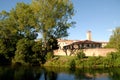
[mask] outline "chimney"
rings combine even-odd
[[[92,35],[91,36],[91,31],[87,31],[87,40],[91,40],[89,41],[93,40],[91,39]]]

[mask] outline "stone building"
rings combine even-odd
[[[59,50],[60,49],[82,49],[95,48],[102,48],[106,46],[108,42],[104,42],[92,41],[92,35],[91,31],[87,31],[86,36],[87,40],[70,40],[62,39],[58,39]]]
[[[92,36],[91,31],[87,31],[86,35],[87,39],[88,40],[67,40],[63,39],[65,40],[61,39],[58,39],[59,50],[60,49],[81,49],[94,48],[99,48],[103,47],[103,43],[94,41],[92,41]]]
[[[84,40],[84,41],[73,42],[72,44],[67,45],[62,48],[66,49],[83,49],[96,48],[101,48],[102,47],[102,43],[88,40]]]
[[[115,52],[117,50],[113,49],[108,49],[104,48],[107,44],[109,42],[104,42],[92,41],[92,36],[91,31],[88,31],[86,35],[87,36],[87,40],[73,40],[59,39],[58,40],[59,49],[54,51],[54,55],[63,55],[61,56],[65,55],[63,56],[68,55],[75,55],[75,52],[78,50],[82,49],[84,52],[86,56],[105,56],[109,53],[111,52]]]
[[[58,43],[59,49],[63,49],[64,46],[69,45],[73,43],[79,41],[77,40],[70,40],[62,39],[58,39]]]

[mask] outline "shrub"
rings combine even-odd
[[[53,58],[53,52],[48,52],[45,58],[47,60],[49,60]]]
[[[25,59],[25,55],[21,54],[16,54],[14,58],[13,60],[12,58],[12,63],[16,65],[16,64],[20,63],[18,64],[26,65],[26,63],[24,59]]]
[[[70,68],[70,70],[74,70],[76,65],[75,62],[75,61],[76,60],[72,59],[69,64]]]
[[[17,42],[16,47],[15,55],[13,59],[12,60],[13,65],[14,63],[18,63],[25,64],[30,62],[31,60],[31,56],[33,55],[33,51],[31,49],[34,44],[34,40],[31,40],[27,38],[22,38],[24,39],[21,39]]]
[[[77,59],[81,59],[85,57],[85,53],[83,51],[79,51],[77,54]]]
[[[119,62],[120,58],[120,53],[118,52],[112,52],[108,54],[107,57],[109,62],[108,63],[109,65],[113,67],[114,66],[119,66],[120,64],[120,60]]]

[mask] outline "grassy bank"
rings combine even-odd
[[[99,57],[92,56],[94,57],[87,57],[83,56],[85,57],[73,56],[53,56],[55,57],[49,60],[47,60],[47,62],[43,65],[46,66],[59,67],[63,67],[76,68],[74,67],[79,68],[99,68],[114,67],[120,67],[120,54],[119,53],[115,53],[111,52],[108,56],[104,57],[98,56]]]
[[[45,66],[49,66],[62,67],[69,67],[69,64],[70,60],[76,59],[72,56],[55,56],[55,57],[47,61],[44,65]]]
[[[102,67],[105,66],[101,63],[100,62],[102,61],[99,61],[99,64],[98,61],[94,60],[98,58],[99,57],[91,57],[80,59],[78,59],[74,56],[56,56],[52,59],[47,61],[44,65],[45,66],[59,67],[70,67],[68,68],[72,67],[70,68],[75,67],[81,68],[85,67],[89,68],[90,67],[94,67],[96,66],[99,67],[97,66]]]

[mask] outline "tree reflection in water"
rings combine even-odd
[[[120,70],[119,68],[115,68],[101,69],[76,69],[75,71],[71,71],[67,68],[55,68],[55,67],[53,68],[49,67],[45,68],[35,67],[0,67],[0,80],[97,80],[95,79],[104,80],[102,79],[107,80],[120,80]]]
[[[44,73],[45,79],[46,80],[57,80],[57,74],[55,72],[51,71],[52,72],[46,72]]]

